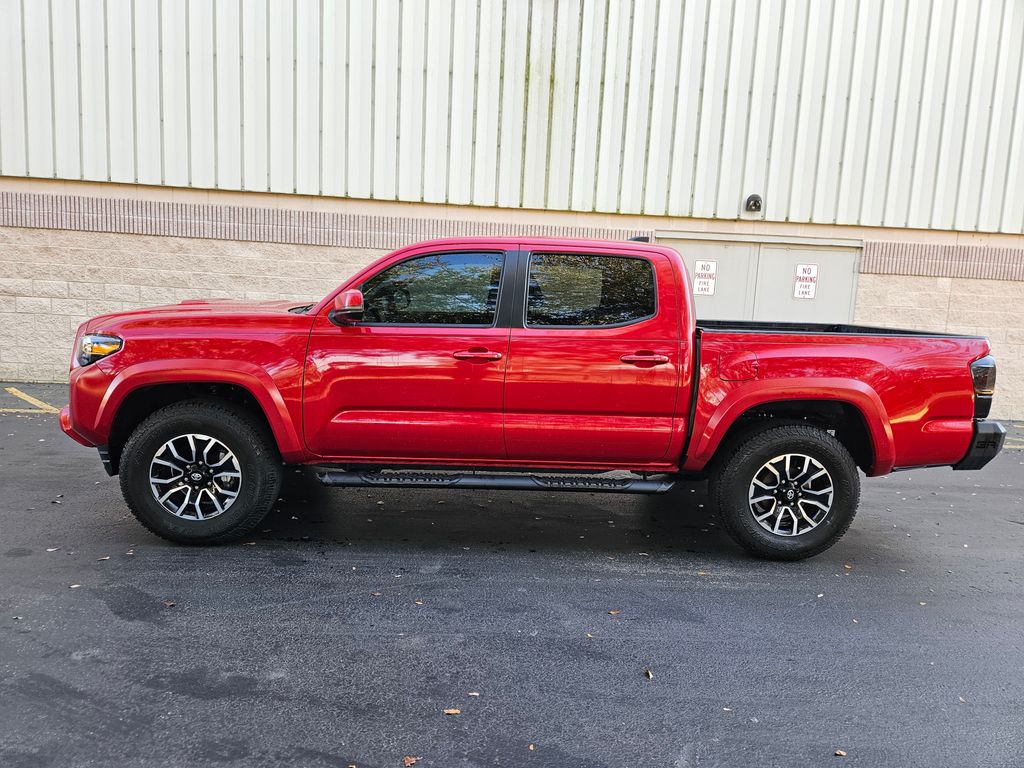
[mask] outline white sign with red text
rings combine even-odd
[[[815,299],[818,272],[818,265],[814,264],[797,264],[796,271],[794,289],[794,298],[801,299]]]
[[[699,260],[695,262],[693,280],[693,291],[694,295],[702,295],[711,296],[715,294],[715,287],[717,275],[717,261]]]

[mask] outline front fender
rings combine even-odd
[[[866,383],[852,379],[807,377],[744,382],[727,392],[714,406],[707,402],[701,404],[711,412],[702,416],[698,409],[689,451],[683,466],[684,470],[701,471],[714,455],[724,437],[740,416],[752,409],[768,403],[792,400],[818,400],[844,403],[855,407],[862,416],[872,443],[873,461],[867,472],[870,477],[890,473],[895,465],[895,447],[892,430],[885,407],[876,392]]]
[[[253,396],[261,408],[271,429],[282,458],[286,462],[300,461],[307,456],[294,420],[275,380],[262,368],[252,363],[236,360],[198,359],[177,359],[140,362],[119,370],[113,377],[96,412],[94,424],[89,426],[90,431],[98,434],[109,435],[119,408],[129,394],[142,387],[166,384],[219,383],[241,386]]]

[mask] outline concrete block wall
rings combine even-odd
[[[49,229],[0,227],[0,335],[6,340],[0,347],[0,381],[66,381],[75,332],[81,322],[96,315],[196,298],[318,300],[367,263],[384,254],[385,250],[141,235]]]
[[[924,330],[983,335],[989,337],[998,365],[997,392],[992,411],[993,417],[1024,419],[1024,282],[962,278],[867,274],[860,274],[854,315],[856,323]]]

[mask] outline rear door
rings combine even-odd
[[[671,261],[663,254],[616,253],[605,248],[551,249],[521,252],[505,386],[505,438],[509,460],[585,464],[648,463],[663,459],[670,446],[680,373],[679,324],[675,276]]]

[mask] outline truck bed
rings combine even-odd
[[[685,469],[703,468],[717,447],[717,426],[723,419],[731,421],[755,407],[788,417],[801,416],[812,401],[836,401],[854,409],[855,420],[868,429],[874,449],[871,459],[864,462],[868,475],[883,474],[897,468],[954,464],[966,454],[973,438],[975,418],[987,415],[976,413],[970,364],[990,351],[984,337],[857,325],[718,320],[697,321],[695,344],[700,364],[691,393],[691,437],[687,445]]]
[[[924,331],[846,324],[804,323],[763,321],[717,320],[705,320],[697,319],[697,329],[725,333],[770,333],[793,334],[873,336],[898,336],[940,338],[983,338],[979,336],[941,332]]]

